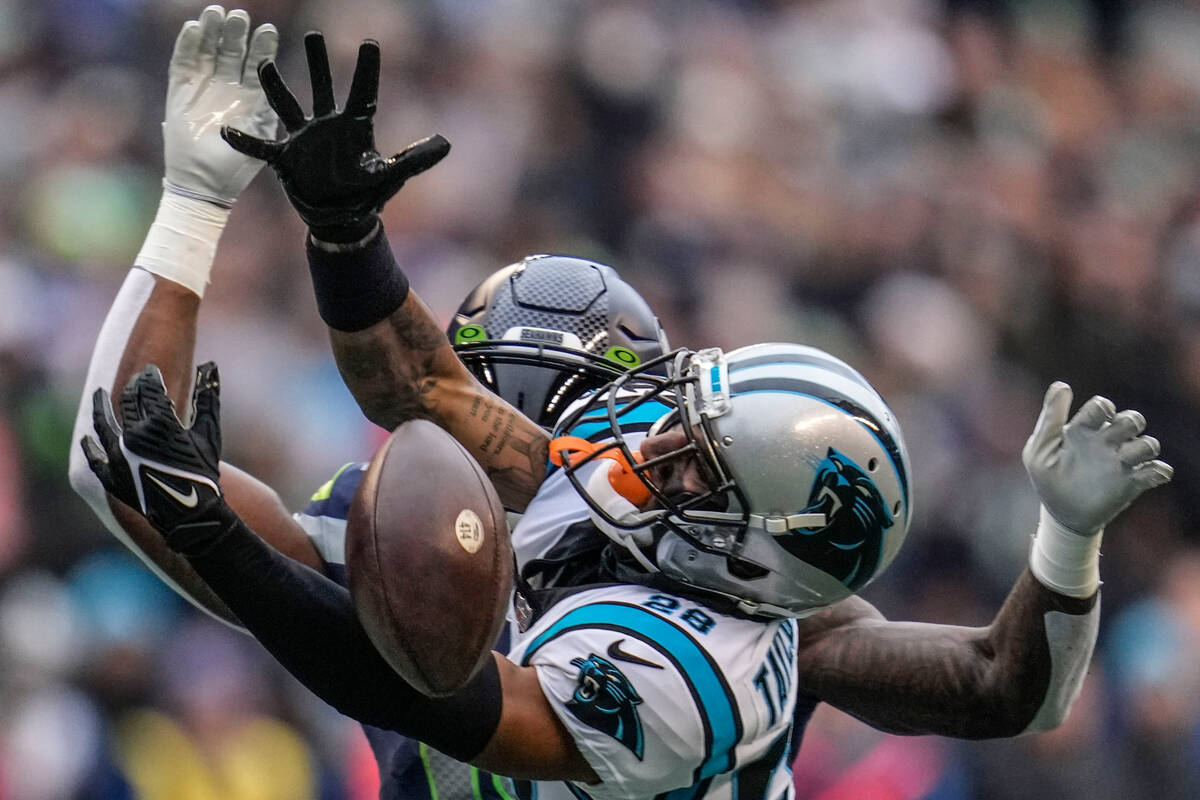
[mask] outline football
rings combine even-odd
[[[346,526],[346,564],[350,591],[359,619],[379,652],[397,672],[423,694],[444,697],[463,687],[491,655],[512,591],[513,559],[504,509],[489,479],[474,458],[448,433],[430,421],[412,420],[399,426],[376,453],[353,498]]]

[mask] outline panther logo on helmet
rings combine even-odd
[[[624,674],[609,661],[593,653],[587,659],[575,658],[570,662],[580,670],[577,686],[571,699],[566,704],[567,709],[584,723],[616,739],[635,754],[638,759],[643,759],[644,743],[642,726],[636,705],[643,702]]]
[[[808,500],[808,506],[800,514],[817,513],[825,515],[827,523],[820,528],[804,528],[791,531],[782,545],[788,551],[831,574],[852,590],[859,588],[872,576],[880,555],[884,532],[894,524],[894,518],[887,508],[880,490],[866,472],[845,455],[830,446],[826,456],[820,464]]]

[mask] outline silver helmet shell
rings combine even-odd
[[[607,383],[627,370],[653,360],[668,350],[665,333],[647,302],[609,266],[582,259],[558,255],[536,255],[498,270],[476,287],[461,304],[446,332],[460,358],[483,383],[535,422],[549,428],[568,405],[583,394]]]
[[[617,433],[612,447],[623,450],[627,464],[638,458],[619,431],[620,415],[628,413],[629,402],[613,403],[612,397],[654,399],[674,408],[650,433],[678,423],[687,437],[687,446],[630,468],[654,499],[655,510],[614,517],[588,498],[586,485],[576,484],[607,532],[627,547],[651,542],[653,565],[670,579],[734,601],[743,612],[767,616],[800,616],[841,600],[864,587],[892,562],[906,536],[912,513],[908,458],[898,423],[882,398],[855,369],[827,353],[804,345],[773,343],[744,347],[726,354],[718,349],[675,352],[666,379],[636,372],[615,381],[610,392],[578,413],[594,417],[604,405]],[[666,496],[653,478],[656,463],[693,456],[699,458],[709,484],[708,493],[681,498]],[[654,537],[614,535],[634,526],[656,530]]]

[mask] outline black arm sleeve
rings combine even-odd
[[[275,551],[229,510],[221,536],[203,551],[186,554],[190,564],[254,636],[298,680],[337,710],[365,724],[396,731],[424,742],[457,760],[468,761],[481,753],[499,723],[502,701],[498,669],[492,660],[459,692],[447,698],[426,698],[399,676],[375,649],[356,616],[348,591],[319,573]]]

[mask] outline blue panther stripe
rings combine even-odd
[[[651,424],[670,411],[671,407],[659,402],[647,401],[625,414],[622,410],[628,403],[617,405],[617,418],[622,426],[638,424]],[[611,429],[607,412],[596,415],[584,416],[575,427],[565,434],[557,435],[570,435],[585,439]]]
[[[733,750],[742,735],[742,727],[735,699],[727,683],[708,653],[684,631],[656,614],[638,606],[614,602],[601,602],[574,609],[566,614],[533,640],[523,657],[522,664],[528,665],[533,655],[548,642],[568,632],[582,628],[607,629],[638,638],[656,649],[673,662],[686,682],[700,713],[705,729],[705,758],[697,770],[695,779],[697,783],[731,768],[733,764]]]

